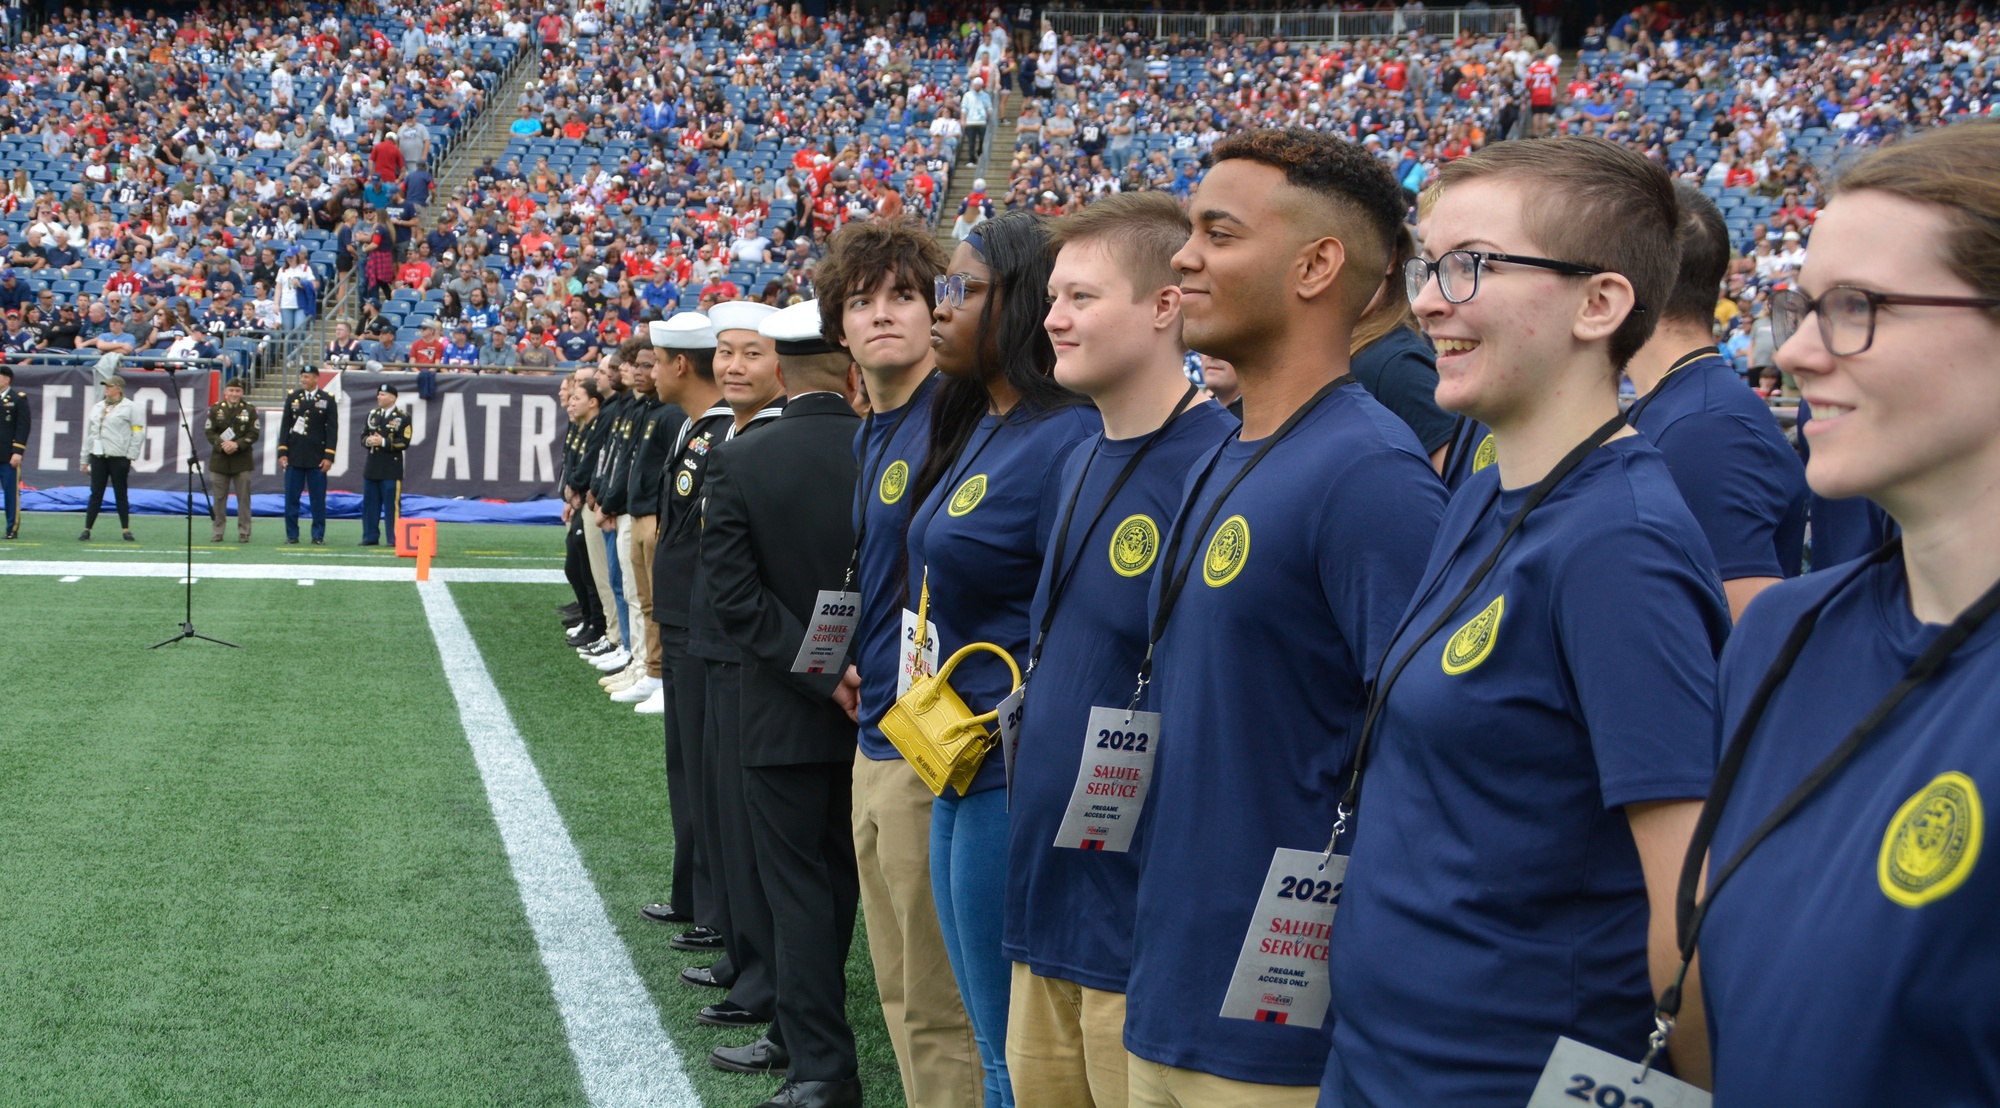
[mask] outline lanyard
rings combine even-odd
[[[937,379],[937,374],[933,371],[898,411],[893,421],[889,423],[884,443],[865,482],[857,486],[855,496],[855,511],[858,522],[855,545],[846,573],[844,589],[852,590],[857,576],[868,524],[867,500],[871,490],[875,489],[888,454],[892,452],[897,434],[902,423],[913,409],[925,398]],[[862,441],[865,456],[867,444],[872,440],[872,430],[877,414],[872,409],[864,425]]]
[[[1622,412],[1603,424],[1559,462],[1530,491],[1495,543],[1458,593],[1439,613],[1430,626],[1417,638],[1384,678],[1379,663],[1346,787],[1337,808],[1337,818],[1325,853],[1330,857],[1335,843],[1357,813],[1366,760],[1377,723],[1392,688],[1413,657],[1454,617],[1460,607],[1476,591],[1496,565],[1506,547],[1530,514],[1593,452],[1626,427]],[[1429,590],[1412,605],[1390,641],[1397,642],[1430,595]],[[1499,499],[1498,483],[1487,507]],[[1443,580],[1442,570],[1430,588]]]
[[[1719,356],[1721,352],[1718,347],[1712,345],[1700,348],[1683,356],[1674,363],[1653,389],[1635,403],[1627,414],[1627,422],[1636,428],[1643,411],[1659,396],[1673,376],[1690,365],[1703,358],[1713,355]]]
[[[1184,530],[1177,524],[1165,549],[1166,560],[1162,565],[1161,579],[1165,583],[1150,631],[1146,650],[1138,675],[1132,706],[1136,708],[1150,679],[1153,653],[1167,626],[1179,598],[1185,590],[1189,573],[1199,556],[1196,549],[1200,535],[1207,533],[1231,493],[1288,434],[1333,391],[1356,380],[1349,372],[1329,381],[1288,417],[1272,435],[1267,437],[1215,499],[1198,527],[1193,530],[1197,541],[1190,547],[1187,559],[1176,567],[1174,562]],[[1194,506],[1227,446],[1226,442],[1212,453],[1185,502],[1186,507]]]
[[[1714,872],[1705,896],[1697,903],[1697,885],[1717,827],[1737,781],[1751,739],[1775,693],[1801,655],[1824,609],[1865,571],[1896,557],[1901,551],[1901,537],[1892,539],[1865,559],[1797,619],[1775,659],[1763,675],[1731,737],[1692,836],[1678,887],[1676,914],[1681,963],[1676,979],[1660,999],[1647,1065],[1664,1045],[1681,1005],[1683,986],[1705,917],[1722,885],[1738,870],[1752,852],[1845,765],[1907,697],[1941,670],[1951,655],[1984,625],[2000,606],[2000,583],[1995,584],[1945,628],[1906,670],[1903,676],[1846,735],[1841,744],[1816,765],[1750,834],[1734,855]]]
[[[1085,527],[1080,542],[1080,548],[1146,455],[1194,399],[1200,390],[1191,384],[1161,426],[1149,433],[1115,478]],[[1084,558],[1084,550],[1079,550],[1067,569],[1052,573],[1049,601],[1038,629],[1023,680],[1033,672],[1053,623],[1058,606],[1066,593],[1067,585]],[[1072,519],[1098,448],[1105,439],[1101,433],[1092,445],[1091,453],[1086,459],[1076,487],[1063,514],[1053,548],[1053,566],[1060,566],[1065,552]]]

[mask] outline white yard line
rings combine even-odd
[[[298,562],[274,564],[202,564],[197,569],[197,582],[220,579],[299,580],[307,573],[315,580],[414,582],[414,563],[389,566],[349,566]],[[185,580],[186,562],[103,562],[0,560],[0,576],[14,576],[163,578],[179,584]],[[553,569],[518,569],[483,567],[432,568],[432,579],[452,583],[517,583],[550,584],[565,582],[563,572]]]
[[[416,585],[470,744],[563,1020],[585,1092],[593,1108],[648,1106],[695,1108],[701,1104],[626,948],[609,921],[605,908],[445,583],[436,579]]]

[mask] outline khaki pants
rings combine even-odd
[[[981,1108],[984,1078],[969,1019],[956,985],[933,900],[929,856],[932,795],[906,763],[898,759],[876,761],[857,751],[853,773],[852,819],[869,948],[885,1020],[900,1069],[906,1102],[913,1108]]]
[[[1024,963],[1014,962],[1012,972],[1006,1047],[1008,1068],[1017,1105],[1063,1105],[1078,1108],[1127,1108],[1128,1061],[1122,1038],[1127,998],[1124,994],[1093,989],[1066,980],[1037,975]]]
[[[252,531],[251,484],[253,472],[248,470],[234,474],[223,474],[210,470],[211,515],[214,541],[219,541],[223,538],[227,517],[227,502],[232,489],[237,497],[238,534],[240,538],[248,540]]]
[[[1236,1081],[1199,1071],[1169,1067],[1128,1053],[1129,1101],[1131,1108],[1315,1108],[1320,1090],[1316,1086],[1279,1086]]]
[[[615,645],[623,645],[617,614],[616,599],[611,589],[600,514],[586,503],[582,507],[584,514],[584,532],[586,550],[593,580],[598,591],[606,616],[605,637]]]
[[[658,626],[651,617],[652,601],[652,570],[657,544],[657,516],[631,517],[630,564],[627,580],[637,582],[637,609],[642,615],[646,671],[649,676],[657,679],[663,677],[661,639]]]
[[[640,599],[638,576],[634,571],[633,544],[633,517],[621,513],[616,518],[616,549],[620,564],[622,589],[627,605],[628,630],[635,642],[626,644],[636,657],[643,654],[647,640],[644,631],[645,622]]]

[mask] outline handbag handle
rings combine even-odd
[[[1010,653],[992,643],[976,642],[959,648],[941,667],[934,680],[940,683],[948,683],[949,676],[958,664],[972,653],[981,651],[995,654],[1005,662],[1012,677],[1009,695],[1021,685],[1021,676],[1019,668]],[[963,723],[982,726],[999,720],[997,708],[975,716]]]

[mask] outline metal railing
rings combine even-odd
[[[1320,41],[1396,37],[1412,33],[1455,40],[1464,36],[1498,36],[1523,26],[1520,8],[1477,9],[1333,11],[1247,12],[1205,14],[1128,11],[1048,11],[1046,17],[1057,32],[1096,38],[1121,35],[1133,29],[1146,41],[1179,39],[1203,41],[1240,35],[1252,40],[1279,38],[1297,41]]]

